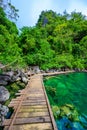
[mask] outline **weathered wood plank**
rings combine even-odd
[[[39,94],[32,93],[27,94],[30,96],[36,97],[40,96],[44,96],[44,93],[37,93]]]
[[[45,105],[32,105],[34,106],[30,105],[32,106],[24,105],[26,106],[21,106],[21,109],[25,108],[26,109],[43,109],[48,107]],[[10,105],[9,106],[9,107],[13,107],[14,105],[15,109],[18,105],[14,104]]]
[[[41,97],[45,95],[42,93],[43,94],[39,93],[35,94],[37,93],[17,93],[15,94],[16,96],[21,95],[25,95],[31,97]]]
[[[26,92],[29,93],[36,94],[43,93],[43,92],[42,88],[40,91],[39,89],[33,90],[32,91],[31,89]],[[27,93],[24,91],[17,94],[22,94],[20,95]]]
[[[12,128],[12,130],[53,130],[52,125],[51,123],[36,123],[38,124],[33,124],[19,125],[14,125]],[[5,128],[4,130],[8,130],[8,126],[6,127]]]
[[[28,108],[30,109],[25,108],[27,109],[24,108],[22,109],[20,109],[19,112],[47,112],[49,110],[47,108],[37,109],[36,108],[32,109]]]
[[[20,112],[19,114],[18,112],[17,118],[30,117],[36,117],[45,116],[49,116],[49,112]],[[15,114],[11,115],[14,116],[14,115]]]
[[[47,108],[47,105],[42,105],[44,106],[40,105],[35,105],[37,106],[21,106],[21,109],[42,109]]]
[[[27,118],[17,118],[14,123],[14,125],[27,124],[38,123],[42,123],[40,122],[44,123],[51,122],[50,117],[48,116],[44,116],[42,117]],[[7,119],[9,120],[5,120],[3,125],[5,126],[9,126],[11,122],[12,119]]]
[[[36,99],[37,100],[42,99],[40,100],[45,100],[45,97],[28,97],[27,95],[26,99],[29,100],[35,100]]]
[[[26,99],[22,102],[26,101],[24,102],[45,102],[47,100],[43,99],[38,99],[34,98],[36,99]],[[20,102],[21,99],[12,99],[11,103],[14,102]]]
[[[28,105],[26,106],[37,105],[46,105],[46,102],[30,102],[32,103],[28,102],[23,102],[22,105]],[[9,104],[12,105],[13,105],[13,106],[18,104],[20,102],[13,102]]]
[[[24,103],[39,103],[46,102],[46,100],[39,100],[41,99],[37,100],[36,99],[34,100],[25,100],[21,102]],[[13,104],[17,104],[21,101],[19,100],[13,100],[9,103]]]

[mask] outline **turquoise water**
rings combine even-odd
[[[55,118],[58,128],[58,130],[87,130],[87,73],[81,72],[83,73],[79,73],[79,72],[77,73],[63,74],[55,76],[50,78],[46,78],[44,81],[45,86],[46,90],[50,103],[52,107],[52,108]]]

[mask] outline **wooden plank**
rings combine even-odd
[[[28,102],[24,102],[23,101],[22,106],[26,105],[26,106],[39,105],[46,105],[46,102],[31,102],[33,103]],[[14,105],[12,106],[17,105],[18,105],[17,101],[16,103],[14,102],[15,103],[10,103],[10,106]]]
[[[36,123],[38,124],[33,124],[19,125],[14,125],[12,128],[12,130],[53,130],[52,127],[51,123]],[[4,128],[4,130],[8,130],[9,127],[8,126]]]
[[[21,109],[25,109],[23,108],[28,109],[42,109],[47,108],[47,105],[37,105],[35,106],[21,106]]]
[[[21,99],[21,96],[18,96],[14,99]]]
[[[38,85],[36,86],[36,85],[33,86],[32,87],[31,86],[29,90],[33,90],[34,91],[34,88],[36,91],[43,88],[42,87],[40,87],[40,85]],[[39,87],[38,86],[39,86]],[[36,88],[35,88],[36,87]]]
[[[42,99],[40,100],[45,100],[45,97],[26,97],[27,100],[35,100],[36,99],[37,100]]]
[[[21,112],[17,114],[17,118],[30,117],[36,117],[45,116],[49,116],[49,112]],[[14,114],[13,112],[12,119],[14,115]]]
[[[38,91],[38,88],[34,88],[33,90],[33,88],[29,88],[28,91],[28,92],[32,91],[33,92]],[[42,87],[41,89],[40,87],[39,91],[43,91]]]
[[[34,94],[32,93],[38,94],[39,93],[43,93],[43,92],[42,88],[40,91],[39,89],[33,90],[29,89],[31,90],[29,90],[26,92],[30,94],[30,93]],[[25,91],[21,92],[19,93],[21,94],[25,94]]]
[[[27,96],[23,99],[26,100],[45,100],[45,97],[31,97]],[[21,100],[21,96],[17,97],[16,98],[11,100],[12,101],[18,101],[16,100],[20,101]]]
[[[43,92],[41,95],[41,93],[35,94],[37,93],[33,94],[35,93],[28,93],[30,94],[26,93],[27,94],[21,93],[16,93],[16,95],[25,95],[31,97],[40,97],[44,96]]]
[[[40,90],[32,91],[33,90],[27,92],[27,93],[31,94],[29,93],[36,94],[40,94],[44,92],[42,91],[38,91]]]
[[[47,101],[45,99],[41,99],[37,98],[39,99],[33,98],[35,99],[26,99],[22,102],[26,101],[24,102],[42,102]],[[12,98],[11,103],[14,102],[20,102],[21,99],[13,99]]]
[[[38,99],[40,100],[35,99],[33,100],[23,100],[22,103],[39,103],[46,102],[46,100],[42,100]],[[19,100],[13,100],[9,103],[13,104],[17,104],[21,101]]]
[[[36,104],[22,104],[21,107],[23,106],[26,107],[24,106],[29,107],[27,106],[31,107],[29,106],[35,106],[35,107],[39,105],[41,105],[43,108],[46,104],[47,103],[43,104],[38,104],[40,103]],[[14,107],[14,108],[18,106],[18,104],[9,104],[8,107]]]
[[[45,105],[41,105],[29,106],[23,105],[25,106],[21,106],[21,109],[43,109],[48,107]],[[17,107],[17,105],[14,105],[15,110]],[[8,106],[11,107],[13,106]]]
[[[39,105],[43,106],[46,105],[46,102],[41,102],[35,103],[37,102],[33,103],[22,103],[21,107],[22,106],[35,106]],[[18,103],[11,103],[7,106],[9,107],[13,107],[18,106]]]
[[[38,98],[44,97],[44,94],[28,94],[25,96],[30,97],[40,97]]]
[[[55,75],[53,76],[60,74],[65,74],[74,72],[76,71],[73,70],[69,71],[64,71],[58,72],[48,73],[38,74],[41,75],[46,76],[50,76]]]
[[[49,110],[47,108],[37,109],[36,108],[32,109],[28,108],[30,109],[25,108],[27,109],[24,108],[22,109],[20,109],[19,112],[43,112],[44,111],[45,112]]]
[[[44,117],[40,117],[28,118],[16,118],[15,123],[14,121],[14,125],[27,124],[38,123],[42,123],[40,122],[44,123],[47,122],[45,123],[50,122],[50,117],[48,116],[42,116]],[[11,122],[12,119],[7,119],[9,120],[5,120],[3,125],[5,126],[9,126]]]

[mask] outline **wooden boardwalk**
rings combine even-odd
[[[28,84],[25,89],[21,90],[20,93],[17,93],[18,97],[14,99],[10,102],[9,107],[13,107],[14,108],[14,112],[11,117],[10,119],[6,119],[4,122],[4,130],[57,130],[57,128],[52,113],[47,96],[44,88],[43,83],[42,76],[40,75],[34,75],[33,77],[32,75]]]

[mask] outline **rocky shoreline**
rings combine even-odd
[[[21,70],[17,70],[13,71],[15,70],[9,70],[11,71],[7,71],[5,72],[4,70],[4,72],[0,74],[0,126],[3,126],[3,122],[6,116],[9,111],[9,109],[7,105],[8,105],[9,99],[13,97],[15,94],[16,90],[20,89],[18,88],[22,89],[22,87],[23,87],[27,84],[28,80],[28,75],[22,71]],[[12,91],[13,89],[13,93]]]

